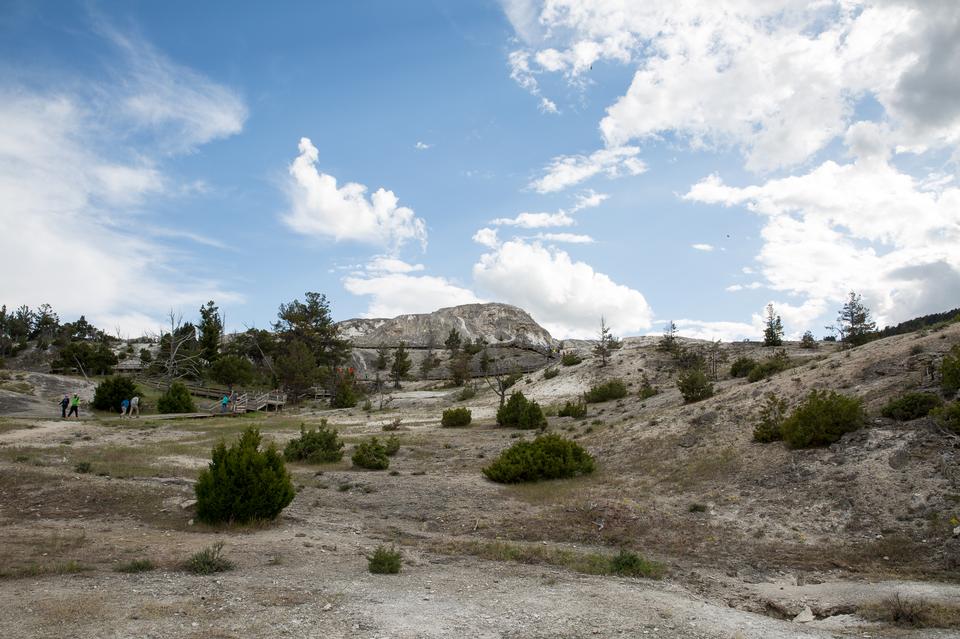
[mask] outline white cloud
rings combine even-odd
[[[589,179],[599,174],[603,174],[610,178],[615,178],[627,175],[638,175],[646,171],[646,164],[636,156],[641,152],[638,146],[622,146],[598,150],[589,155],[567,155],[553,158],[545,169],[544,175],[532,181],[529,186],[540,193],[549,193],[563,190]]]
[[[542,112],[546,113],[555,114],[559,113],[559,110],[555,102],[545,97],[541,97],[539,108]]]
[[[731,292],[736,292],[744,290],[755,290],[763,287],[762,283],[758,281],[754,281],[747,284],[736,284],[726,287],[724,291]]]
[[[472,240],[477,243],[488,248],[495,248],[500,244],[496,229],[486,228],[481,228],[473,235]]]
[[[621,334],[638,332],[649,328],[652,316],[651,309],[641,293],[611,280],[607,275],[596,271],[588,264],[574,260],[564,251],[516,239],[502,243],[497,249],[482,255],[473,268],[474,281],[481,290],[490,292],[495,299],[516,305],[526,310],[555,337],[593,337],[597,332],[601,314],[614,330]]]
[[[908,176],[891,164],[880,146],[864,143],[864,127],[853,125],[846,139],[857,159],[844,165],[829,160],[804,175],[770,180],[762,184],[744,187],[727,186],[716,174],[699,181],[684,197],[688,200],[730,206],[741,205],[763,216],[763,245],[757,259],[769,288],[803,296],[809,304],[840,303],[851,288],[861,293],[883,324],[954,306],[960,286],[960,188],[934,180],[938,187],[928,188],[929,181]]]
[[[426,150],[430,149],[434,145],[426,143],[419,141],[418,140],[414,146],[415,149],[420,150]]]
[[[742,322],[720,321],[712,321],[685,319],[674,320],[680,336],[696,339],[701,339],[714,341],[719,340],[729,342],[747,339],[757,339],[758,334],[762,334],[762,324],[751,324]]]
[[[394,257],[386,256],[376,256],[364,267],[367,271],[379,273],[408,273],[422,271],[425,269],[424,264],[410,264]]]
[[[711,252],[715,249],[712,245],[704,243],[696,243],[691,245],[692,248],[698,251],[707,252]]]
[[[64,318],[82,315],[111,333],[118,325],[124,335],[135,335],[157,329],[159,318],[171,307],[198,305],[211,298],[226,303],[241,297],[198,273],[189,253],[168,248],[156,239],[177,236],[213,246],[217,243],[185,229],[165,229],[149,216],[149,204],[158,198],[181,195],[181,187],[161,172],[159,153],[191,150],[207,141],[237,132],[247,111],[234,92],[170,61],[143,42],[113,40],[120,48],[113,62],[113,82],[103,85],[85,79],[83,94],[59,85],[48,92],[0,82],[0,202],[0,269],[8,275],[0,280],[0,297],[11,303],[35,306],[49,301]],[[131,140],[130,129],[141,133],[145,142],[139,145]]]
[[[346,290],[355,295],[368,296],[372,297],[364,317],[373,318],[382,317],[389,318],[408,313],[429,313],[439,308],[481,302],[479,298],[471,291],[456,285],[444,278],[433,276],[414,276],[404,273],[389,273],[381,275],[361,276],[354,275],[344,278],[343,283]]]
[[[349,240],[396,248],[411,240],[418,241],[425,250],[427,238],[426,226],[423,220],[416,217],[412,209],[398,205],[398,199],[393,192],[380,188],[368,199],[365,194],[367,186],[350,182],[338,188],[336,178],[317,170],[319,152],[308,138],[301,138],[299,145],[300,154],[289,167],[291,178],[289,189],[291,210],[282,220],[295,231],[305,235],[331,238],[337,241]]]
[[[555,213],[544,213],[546,212],[534,213],[525,212],[519,214],[513,218],[497,218],[491,221],[492,224],[499,225],[515,226],[523,228],[538,228],[571,226],[575,224],[575,219],[562,210]]]
[[[588,235],[583,234],[563,233],[540,233],[535,238],[551,242],[580,244],[593,243],[595,240]]]

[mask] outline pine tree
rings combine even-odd
[[[593,351],[594,355],[600,359],[600,368],[605,367],[611,350],[611,344],[618,341],[612,336],[610,328],[605,323],[605,319],[601,316],[601,325],[598,343],[594,346]]]
[[[876,332],[876,325],[871,319],[869,310],[863,303],[860,295],[850,290],[848,299],[838,314],[836,327],[828,327],[838,333],[841,341],[851,346],[857,346],[868,342],[872,333]]]
[[[781,317],[775,314],[773,303],[767,305],[766,310],[766,326],[764,332],[764,346],[782,346],[782,340],[784,332]]]
[[[405,349],[405,345],[402,341],[394,352],[393,360],[390,371],[390,376],[394,383],[394,388],[400,388],[400,382],[408,377],[409,372],[412,366],[412,363],[408,354]]]
[[[666,326],[661,339],[657,346],[658,350],[672,354],[676,354],[678,350],[678,346],[677,338],[678,330],[676,324],[671,320]]]
[[[376,352],[377,354],[377,358],[375,364],[376,371],[383,371],[388,368],[390,361],[390,357],[389,348],[382,341],[377,348]]]
[[[199,342],[200,356],[209,363],[213,363],[219,356],[220,344],[223,334],[223,322],[215,302],[211,300],[199,309],[201,319],[198,327],[200,334]]]
[[[457,353],[461,345],[461,339],[459,334],[456,329],[452,329],[444,343],[446,349],[450,351],[451,356]]]

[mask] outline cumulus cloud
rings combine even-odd
[[[346,290],[355,295],[371,297],[366,313],[362,316],[370,318],[389,318],[404,314],[417,313],[430,313],[438,308],[482,302],[473,292],[457,285],[442,277],[423,275],[416,276],[400,272],[376,273],[364,275],[355,274],[344,278],[343,283]]]
[[[421,141],[417,141],[414,147],[417,150],[426,150],[430,149],[434,145],[426,143],[425,143]]]
[[[762,247],[757,259],[769,288],[803,296],[811,304],[838,303],[852,289],[862,293],[881,323],[898,321],[913,316],[950,307],[956,300],[948,296],[960,274],[960,189],[948,182],[922,180],[905,173],[892,164],[881,148],[863,141],[864,128],[855,124],[846,138],[856,159],[846,164],[828,161],[802,175],[770,180],[761,184],[742,187],[729,186],[715,174],[700,181],[684,196],[687,200],[726,206],[743,206],[763,217]]]
[[[605,274],[595,271],[589,264],[573,260],[568,253],[554,247],[545,247],[539,243],[514,239],[501,244],[494,250],[481,256],[473,268],[474,281],[479,289],[490,293],[493,298],[524,308],[555,337],[595,337],[600,316],[604,316],[608,324],[621,333],[639,332],[650,327],[652,312],[642,293],[618,283]]]
[[[630,86],[609,108],[599,127],[608,149],[672,134],[693,148],[732,146],[742,148],[751,170],[764,171],[801,164],[845,132],[859,100],[867,95],[881,104],[900,147],[918,151],[960,142],[960,90],[955,71],[960,65],[960,5],[950,0],[828,0],[820,3],[801,0],[726,0],[722,2],[623,3],[619,0],[547,0],[539,5],[536,22],[544,38],[525,39],[526,45],[510,54],[511,76],[528,91],[539,91],[538,75],[556,72],[578,86],[593,64],[600,61],[636,65]],[[531,24],[529,4],[525,6],[523,25]]]
[[[336,178],[317,169],[319,152],[308,138],[301,138],[299,145],[300,154],[289,167],[290,181],[288,192],[292,210],[282,218],[289,227],[300,234],[342,241],[348,240],[396,248],[409,241],[418,241],[425,250],[427,240],[426,224],[409,207],[400,206],[397,196],[391,191],[380,188],[367,198],[367,186],[350,182],[338,187]]]
[[[127,39],[113,42],[119,46],[111,69],[117,81],[104,86],[87,79],[83,94],[61,87],[47,91],[0,83],[0,181],[0,268],[9,275],[0,280],[0,298],[33,306],[48,302],[64,317],[82,315],[109,331],[119,327],[123,334],[134,335],[157,329],[161,315],[172,306],[194,306],[212,298],[225,303],[241,299],[239,295],[196,273],[189,253],[171,250],[161,239],[180,236],[203,243],[205,238],[185,228],[167,229],[149,214],[149,205],[158,198],[180,194],[181,187],[162,172],[161,162],[166,153],[189,150],[212,139],[236,133],[242,125],[246,111],[241,99],[232,91],[170,61],[145,43]],[[142,145],[130,141],[130,130],[142,133]]]
[[[638,175],[646,171],[646,164],[637,157],[640,151],[639,147],[631,146],[621,146],[598,150],[588,155],[566,155],[553,158],[544,170],[544,174],[530,183],[529,187],[540,193],[548,193],[561,191],[585,181],[599,174],[603,174],[610,178],[625,176]]]
[[[408,273],[422,271],[425,269],[424,264],[410,264],[404,261],[394,257],[380,255],[373,258],[367,264],[365,268],[370,272],[383,273]]]
[[[490,248],[495,248],[500,244],[498,234],[496,229],[486,228],[482,228],[475,233],[472,238],[473,241],[483,246]]]
[[[536,213],[524,212],[519,214],[513,218],[497,218],[491,221],[492,224],[499,225],[515,226],[523,228],[538,228],[571,226],[575,224],[574,218],[569,215],[565,211],[561,210],[556,213],[548,213],[544,212]]]

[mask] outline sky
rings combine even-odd
[[[502,302],[521,306],[556,337],[596,337],[602,316],[617,336],[656,334],[671,320],[689,337],[731,340],[760,337],[765,306],[772,302],[790,337],[825,334],[850,291],[860,293],[880,326],[960,306],[960,4],[952,0],[740,0],[633,2],[626,0],[439,0],[271,3],[5,0],[0,8],[0,304],[51,304],[65,321],[83,314],[101,328],[128,338],[158,332],[171,310],[193,320],[208,299],[219,304],[229,329],[268,328],[280,305],[313,290],[327,295],[334,318],[387,317],[473,302]]]

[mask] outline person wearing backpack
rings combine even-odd
[[[68,394],[65,394],[61,401],[60,399],[59,405],[61,406],[62,419],[67,419],[67,410],[70,404],[70,399]]]

